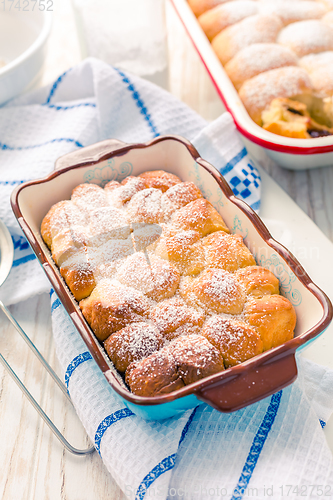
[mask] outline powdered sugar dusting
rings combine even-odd
[[[236,0],[234,1],[219,5],[212,9],[207,11],[198,18],[199,22],[207,36],[211,40],[221,31],[227,27],[236,23],[249,16],[257,14],[258,10],[258,6],[257,2],[249,0]]]
[[[107,307],[111,299],[119,304],[120,307],[127,307],[126,305],[143,312],[150,308],[150,303],[144,296],[141,292],[137,290],[132,287],[126,286],[121,283],[115,279],[103,279],[96,288],[94,292],[98,295],[101,302]]]
[[[235,278],[229,273],[222,270],[213,272],[206,277],[209,278],[205,280],[205,290],[207,294],[217,300],[225,302],[231,301],[233,296],[239,291],[239,286],[236,282]]]
[[[161,302],[154,307],[151,312],[150,317],[153,322],[164,336],[169,339],[181,335],[185,335],[198,332],[204,321],[205,315],[203,311],[190,307],[182,300],[175,297]]]
[[[325,14],[326,10],[324,6],[320,2],[305,0],[293,1],[287,0],[276,0],[272,1],[268,1],[260,2],[259,10],[263,14],[272,14],[276,15],[280,18],[284,25],[297,22],[298,21],[310,19],[319,19]]]
[[[205,253],[206,263],[207,267],[212,267],[221,268],[227,271],[232,272],[239,268],[255,264],[255,261],[251,253],[245,245],[241,236],[236,234],[232,235],[220,231],[208,236],[203,240],[203,245]]]
[[[240,313],[243,309],[245,298],[243,290],[239,283],[234,277],[233,275],[223,270],[216,270],[211,273],[207,273],[203,282],[203,297],[207,296],[210,301],[210,307],[214,310],[221,312]]]
[[[125,372],[129,364],[133,362],[138,361],[148,356],[161,348],[163,344],[163,340],[157,329],[153,326],[143,322],[138,322],[132,324],[113,334],[105,341],[104,345],[110,358],[120,372]]]
[[[287,47],[282,46],[275,43],[258,43],[246,47],[237,53],[233,59],[226,64],[225,69],[227,73],[237,89],[247,80],[263,72],[286,66],[296,66],[298,60],[296,54]]]
[[[311,53],[316,53],[333,49],[333,31],[331,27],[318,20],[307,20],[293,23],[282,30],[277,38],[277,42],[290,48],[300,57],[304,56]]]
[[[239,92],[241,98],[250,115],[257,123],[261,123],[261,112],[266,109],[274,98],[281,97],[293,97],[310,91],[312,86],[310,79],[306,71],[298,67],[289,66],[289,67],[274,69],[258,75],[247,81],[243,84]]]
[[[130,234],[131,230],[126,219],[124,212],[114,207],[107,206],[91,211],[90,216],[89,225],[90,233],[94,240],[93,246],[101,244],[105,238],[127,238]]]
[[[226,366],[229,367],[240,363],[260,353],[263,349],[263,345],[259,335],[243,321],[228,319],[219,315],[215,315],[208,319],[204,326],[202,333],[214,346],[218,348],[222,355]]]
[[[215,52],[240,96],[251,118],[259,125],[263,126],[262,112],[268,109],[272,117],[269,128],[265,123],[265,127],[269,132],[292,137],[305,138],[310,136],[314,138],[329,133],[332,122],[333,73],[330,62],[315,69],[308,70],[307,64],[299,64],[307,71],[299,72],[298,60],[307,55],[314,55],[333,50],[333,0],[264,0],[252,2],[252,6],[258,13],[254,15],[248,15],[251,9],[251,1],[248,8],[243,1],[214,2],[210,4],[204,1],[202,9],[197,10],[197,3],[189,0],[189,5],[196,14],[201,13],[198,22],[210,41]],[[284,117],[278,120],[278,107],[270,107],[274,99],[295,99],[306,105],[313,121],[308,135],[297,119],[292,120],[288,119],[289,126],[283,124]],[[315,122],[319,122],[325,130],[316,130]],[[277,73],[278,69],[287,69],[291,71]],[[243,3],[245,8],[236,8]]]
[[[117,186],[113,184],[109,185],[106,185],[105,189],[107,194],[107,198],[109,203],[117,207],[122,207],[126,202],[130,201],[135,194],[142,190],[146,188],[145,182],[141,179],[136,177],[130,176],[124,180],[121,184]]]
[[[254,43],[268,43],[275,42],[278,34],[282,26],[280,19],[276,16],[272,15],[261,15],[259,14],[248,17],[237,23],[225,29],[213,39],[212,46],[222,63],[224,65],[238,53],[242,49]]]
[[[100,187],[94,184],[81,184],[74,189],[72,193],[71,200],[74,204],[78,206],[80,209],[89,214],[90,210],[94,208],[99,208],[108,205],[107,197],[105,191]]]
[[[217,349],[204,338],[200,335],[189,335],[189,336],[176,339],[159,351],[154,353],[147,358],[129,367],[128,373],[126,373],[126,380],[133,392],[140,395],[151,396],[162,393],[166,393],[199,380],[206,376],[222,371],[224,369],[223,360]]]
[[[129,202],[127,206],[127,215],[132,222],[139,222],[158,223],[164,221],[164,212],[162,208],[162,192],[158,189],[153,188],[149,188],[136,193],[133,197]]]
[[[128,258],[120,268],[117,274],[117,279],[123,283],[140,290],[149,297],[159,300],[173,295],[178,286],[180,277],[179,272],[170,264],[166,261],[153,257],[151,260],[151,265],[149,265],[143,253],[137,252]]]
[[[203,196],[200,191],[197,187],[193,182],[183,182],[177,184],[166,191],[166,192],[163,196],[164,199],[168,199],[175,204],[176,208],[179,208]]]
[[[333,51],[328,51],[315,54],[310,54],[300,59],[299,64],[302,67],[309,73],[312,84],[315,91],[321,97],[330,97],[333,93]]]
[[[71,200],[65,200],[52,207],[42,223],[42,231],[62,274],[75,297],[80,301],[80,308],[99,340],[105,343],[105,348],[118,371],[126,374],[126,380],[135,394],[147,395],[164,394],[224,369],[221,348],[214,339],[203,335],[214,316],[229,322],[237,315],[238,325],[233,331],[240,357],[250,355],[258,345],[250,341],[250,328],[243,313],[244,303],[251,303],[237,275],[220,268],[219,253],[229,263],[236,259],[236,269],[242,266],[250,254],[240,236],[229,235],[221,217],[192,182],[181,182],[160,172],[156,184],[161,188],[145,186],[155,183],[152,174],[147,179],[130,177],[121,183],[112,181],[103,189],[95,185],[80,185],[74,189]],[[232,363],[232,356],[228,358],[223,354],[226,363]]]

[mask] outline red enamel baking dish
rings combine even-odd
[[[333,136],[307,139],[298,139],[280,136],[267,131],[255,123],[248,114],[237,92],[212,48],[210,43],[189,6],[186,0],[170,0],[207,71],[225,107],[231,114],[246,146],[250,152],[254,145],[259,146],[264,149],[268,156],[281,166],[290,169],[299,170],[333,165]]]

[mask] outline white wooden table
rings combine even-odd
[[[0,499],[5,500],[83,500],[126,499],[104,467],[97,453],[84,457],[78,457],[66,452],[44,424],[8,375],[0,368]],[[42,368],[19,336],[3,318],[0,327],[0,350],[50,416],[74,446],[85,448],[88,444],[84,431],[74,411]],[[172,8],[168,4],[167,17],[169,48],[170,91],[209,121],[219,116],[223,108],[214,88]],[[281,169],[263,154],[256,150],[252,152],[262,165],[277,182],[315,222],[329,239],[333,240],[333,166],[310,171],[294,172]],[[54,4],[54,21],[43,83],[51,83],[57,76],[80,60],[80,55],[71,5],[67,0],[57,0]],[[49,297],[44,295],[12,307],[13,314],[51,364],[59,372],[51,334]]]

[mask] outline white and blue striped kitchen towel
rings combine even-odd
[[[49,290],[49,286],[17,224],[11,211],[9,200],[13,188],[22,182],[44,176],[52,171],[57,158],[71,151],[108,138],[116,138],[126,142],[146,142],[161,134],[180,134],[192,141],[202,156],[218,168],[230,183],[235,193],[246,201],[255,209],[260,209],[260,178],[236,132],[231,116],[226,113],[210,124],[167,92],[144,80],[128,75],[97,60],[89,59],[61,75],[54,84],[14,100],[0,109],[0,217],[9,228],[13,238],[15,249],[14,263],[11,274],[0,291],[0,298],[7,304],[18,302],[43,291]]]
[[[130,499],[239,499],[249,497],[258,499],[275,498],[327,498],[333,494],[332,458],[322,430],[332,411],[333,392],[333,374],[323,368],[303,362],[298,382],[269,398],[248,408],[229,415],[221,414],[205,405],[163,422],[146,422],[131,413],[112,391],[98,369],[55,294],[51,292],[51,307],[53,328],[58,357],[63,368],[67,387],[79,415],[110,473]],[[0,110],[0,159],[1,179],[0,216],[11,230],[16,248],[13,270],[1,293],[7,303],[13,303],[49,288],[17,226],[9,206],[9,197],[13,187],[23,181],[43,176],[51,171],[58,157],[77,148],[111,137],[128,142],[146,141],[162,133],[181,134],[193,141],[201,155],[221,170],[235,191],[255,208],[259,209],[260,179],[235,131],[234,124],[227,113],[210,125],[167,93],[140,79],[127,75],[96,60],[88,60],[63,75],[51,86],[15,100]]]
[[[147,422],[132,413],[111,389],[72,324],[55,293],[51,292],[52,323],[58,357],[64,371],[66,385],[78,414],[103,461],[117,483],[131,500],[147,500],[151,498],[163,500],[239,500],[249,498],[260,500],[287,498],[304,499],[333,498],[333,459],[322,430],[333,411],[333,372],[299,357],[300,374],[297,381],[291,386],[256,404],[231,414],[223,414],[204,404],[186,412],[182,415],[159,422]]]

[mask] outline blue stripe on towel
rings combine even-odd
[[[42,106],[45,106],[51,109],[60,110],[67,110],[76,108],[81,107],[92,107],[96,108],[96,104],[95,103],[91,103],[87,102],[89,103],[80,103],[72,105],[67,106],[57,105],[47,103],[43,103]]]
[[[220,169],[220,173],[224,176],[232,170],[236,164],[240,162],[247,154],[247,151],[245,147],[238,153],[238,154],[227,163],[224,167]]]
[[[192,412],[188,420],[183,429],[179,443],[179,445],[182,443],[186,435],[193,420],[195,414],[198,408],[198,405]]]
[[[82,363],[91,359],[93,359],[92,358],[91,354],[87,351],[75,357],[68,366],[65,373],[65,384],[68,392],[69,381],[71,376],[77,367],[81,365]],[[52,304],[52,309],[53,307],[58,300],[60,306],[60,302],[59,299],[55,299],[57,300]]]
[[[70,72],[72,68],[66,70],[63,74],[59,76],[52,86],[48,97],[45,104],[48,104],[53,96],[58,86],[64,77],[64,76]]]
[[[4,150],[8,150],[12,151],[17,150],[23,150],[32,149],[45,146],[45,145],[57,142],[68,142],[73,143],[78,147],[83,147],[83,145],[78,141],[74,139],[70,138],[56,138],[51,140],[50,140],[40,144],[31,145],[27,146],[21,146],[15,147],[4,144],[0,142],[0,149]]]
[[[21,180],[4,181],[2,181],[0,179],[0,185],[8,185],[13,186],[17,184],[21,184],[27,181]]]
[[[144,117],[148,124],[153,134],[153,137],[157,137],[161,134],[159,134],[150,114],[149,114],[139,93],[133,84],[130,80],[122,71],[117,68],[114,68],[119,74],[122,78],[123,82],[128,85],[128,89],[132,94],[132,96],[137,106],[140,110],[140,112]]]
[[[231,500],[241,500],[252,476],[258,460],[268,435],[271,429],[278,411],[282,395],[282,391],[280,391],[271,397],[271,400],[262,422],[255,436],[244,466]]]
[[[144,478],[140,484],[138,488],[136,493],[135,500],[142,500],[144,497],[148,489],[154,481],[164,473],[168,471],[174,467],[177,454],[176,453],[169,456],[164,459],[153,468]],[[178,447],[182,443],[186,435],[193,420],[195,414],[198,408],[198,405],[192,412],[185,425],[182,432],[179,442]]]
[[[61,305],[61,303],[59,299],[60,298],[56,298],[52,304],[51,307],[51,313]]]
[[[35,254],[29,254],[21,258],[17,259],[13,261],[12,267],[16,267],[22,264],[26,263],[35,259],[37,259],[36,258]]]
[[[114,423],[124,418],[129,417],[135,415],[129,408],[123,408],[111,414],[106,417],[99,425],[95,434],[95,447],[99,454],[101,454],[100,451],[101,440],[104,434],[109,427]]]
[[[320,424],[323,429],[326,425],[326,422],[321,419],[319,419]]]
[[[174,467],[176,458],[176,452],[164,459],[151,470],[145,477],[141,483],[136,493],[135,500],[142,500],[145,496],[148,489],[153,482],[164,473],[170,470]]]

